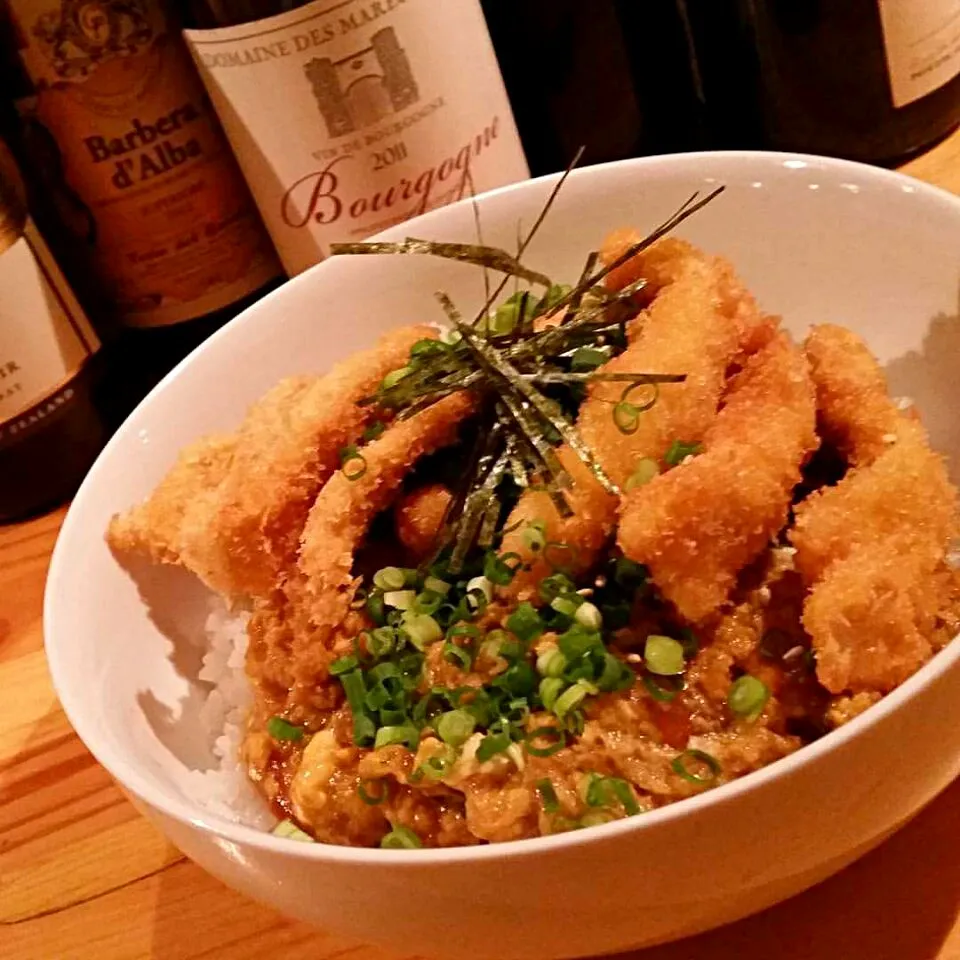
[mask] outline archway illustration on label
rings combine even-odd
[[[392,26],[373,33],[369,46],[336,61],[329,58],[315,58],[304,64],[304,71],[313,88],[314,96],[330,137],[335,138],[371,126],[393,113],[398,112],[418,102],[420,94],[409,60]]]

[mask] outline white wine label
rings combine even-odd
[[[279,266],[252,199],[182,41],[157,0],[9,0],[21,60],[36,94],[18,102],[32,149],[62,220],[88,251],[99,280],[125,322],[135,325],[159,325],[191,319],[226,306],[264,285],[279,273]]]
[[[317,0],[293,11],[236,27],[185,31],[185,35],[286,269],[293,275],[322,259],[332,242],[358,239],[447,203],[530,175],[478,0]]]
[[[71,382],[87,360],[100,346],[97,338],[34,225],[11,201],[9,156],[0,144],[0,443],[30,430],[35,420],[45,418],[71,399]]]
[[[960,73],[960,0],[878,0],[894,107],[903,107],[942,87]]]

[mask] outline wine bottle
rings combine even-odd
[[[4,0],[6,65],[21,124],[21,141],[65,236],[61,245],[75,250],[75,271],[92,274],[114,317],[128,330],[122,341],[125,362],[142,382],[141,391],[211,332],[276,282],[282,270],[179,32],[179,25],[161,0],[101,0],[92,4],[67,0]]]
[[[755,146],[832,155],[863,161],[893,163],[925,148],[960,124],[960,0],[676,0],[689,20],[715,144],[721,146]]]
[[[565,169],[582,145],[584,164],[617,160],[633,156],[689,150],[703,146],[703,119],[685,23],[674,0],[538,0],[483,0],[482,5],[533,175]]]
[[[99,340],[28,212],[26,192],[11,154],[0,140],[0,523],[18,519],[55,505],[73,493],[106,439],[107,431],[94,398],[98,374]]]
[[[190,26],[184,34],[284,265],[294,275],[326,256],[332,242],[355,240],[457,199],[527,177],[528,169],[478,0],[345,0],[333,4],[326,0],[185,0],[184,15]]]

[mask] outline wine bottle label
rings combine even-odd
[[[894,106],[899,108],[911,103],[942,87],[960,73],[960,0],[878,0]]]
[[[16,187],[18,176],[9,153],[0,143],[0,449],[37,428],[72,400],[74,378],[100,345],[97,338],[43,240],[22,207],[22,197]]]
[[[316,0],[289,12],[236,27],[185,31],[185,35],[286,269],[294,275],[324,257],[331,242],[358,239],[464,196],[528,177],[528,169],[478,0]]]
[[[160,325],[191,319],[223,307],[256,290],[278,274],[279,267],[252,200],[181,39],[156,0],[8,0],[15,19],[20,56],[36,95],[18,103],[33,153],[44,158],[42,175],[54,182],[52,198],[64,220],[89,247],[97,274],[124,321],[134,325]]]

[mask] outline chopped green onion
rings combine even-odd
[[[317,842],[311,836],[301,829],[289,819],[281,820],[271,831],[273,835],[280,838],[312,843]]]
[[[643,677],[643,683],[647,690],[654,699],[661,702],[671,702],[682,690],[684,685],[681,677],[660,677],[649,675]]]
[[[295,725],[278,716],[273,716],[267,721],[266,728],[268,733],[274,740],[281,741],[297,742],[301,740],[305,733],[304,729],[300,726]]]
[[[386,425],[381,420],[376,420],[369,424],[363,431],[361,438],[364,443],[369,443],[379,438],[386,429]]]
[[[583,732],[585,724],[585,719],[582,710],[577,709],[567,714],[563,722],[564,729],[568,732],[576,736],[580,736]]]
[[[599,690],[606,692],[617,690],[626,690],[633,686],[636,676],[631,669],[608,651],[604,651],[602,666],[599,676],[595,676],[595,681]]]
[[[364,713],[355,711],[353,719],[353,735],[354,741],[357,746],[370,746],[373,742],[376,731],[376,725],[372,719]]]
[[[568,663],[566,656],[557,647],[552,646],[539,655],[536,662],[536,669],[543,677],[557,677],[561,676]]]
[[[597,348],[583,346],[575,350],[571,357],[570,366],[572,372],[589,372],[603,365],[609,358],[609,354]]]
[[[510,735],[501,733],[502,734],[489,734],[483,738],[478,747],[476,753],[476,758],[480,763],[485,762],[491,759],[498,754],[507,750],[512,742]]]
[[[339,451],[341,470],[346,479],[353,481],[363,476],[367,470],[367,463],[364,457],[360,454],[356,445],[350,445],[343,448]]]
[[[406,584],[406,577],[403,569],[393,566],[387,566],[377,571],[373,577],[373,582],[375,586],[384,591],[397,591],[402,589]]]
[[[566,745],[566,736],[559,728],[551,726],[541,726],[529,732],[525,739],[526,751],[536,757],[548,757],[556,753]],[[538,740],[546,740],[546,746],[536,746]]]
[[[561,651],[567,658],[571,662],[579,660],[587,651],[597,648],[602,648],[603,644],[600,634],[594,631],[590,631],[578,624],[574,625],[558,637],[558,644]]]
[[[589,806],[596,807],[603,806],[607,803],[606,788],[606,778],[596,773],[591,773],[581,782],[580,791],[583,800]]]
[[[511,333],[526,316],[532,316],[535,309],[535,305],[532,297],[528,291],[518,291],[497,308],[494,314],[488,321],[488,328],[492,334],[502,336]]]
[[[404,617],[403,624],[403,630],[416,648],[422,651],[425,647],[442,639],[443,635],[443,630],[434,618],[426,614],[409,614]]]
[[[545,602],[549,603],[553,600],[561,596],[575,593],[575,584],[563,573],[555,573],[541,580],[538,586],[538,590],[541,597]]]
[[[588,630],[596,632],[601,630],[603,622],[602,614],[597,606],[590,602],[583,602],[577,607],[574,617],[575,621]]]
[[[351,655],[341,657],[331,663],[329,669],[330,676],[337,676],[357,668],[359,665],[358,657]]]
[[[396,386],[403,379],[413,372],[412,366],[404,366],[388,373],[383,380],[381,386],[382,390],[388,390]]]
[[[678,440],[673,441],[663,457],[665,463],[670,466],[676,466],[689,456],[696,456],[701,450],[702,445],[698,442],[688,443]]]
[[[438,780],[449,774],[456,760],[456,753],[452,746],[444,745],[441,753],[428,757],[423,764],[416,768],[411,779],[420,780],[425,777],[431,780]]]
[[[633,472],[626,482],[626,490],[631,490],[646,485],[659,475],[659,466],[655,460],[646,457],[640,459],[637,463]]]
[[[566,685],[564,681],[558,677],[544,677],[539,684],[538,692],[542,703],[547,710],[552,710],[560,694],[564,689]]]
[[[652,634],[646,638],[644,653],[644,659],[647,669],[652,673],[662,676],[673,676],[683,673],[685,666],[683,647],[680,642],[670,637]]]
[[[632,788],[628,782],[620,778],[612,777],[604,777],[594,773],[587,780],[584,796],[585,802],[591,807],[608,807],[618,801],[626,813],[630,816],[636,815],[641,811]]]
[[[425,590],[429,590],[442,596],[446,596],[452,585],[443,580],[433,576],[428,576],[424,581],[423,586]]]
[[[485,576],[477,576],[468,580],[466,587],[468,597],[478,591],[483,595],[487,603],[491,602],[493,595],[493,585],[489,579]]]
[[[394,650],[396,644],[397,634],[394,628],[385,626],[376,628],[367,634],[367,648],[371,656],[378,658],[385,656]]]
[[[389,792],[389,782],[385,779],[361,779],[357,788],[357,793],[361,800],[366,804],[372,806],[380,805],[387,799]],[[367,788],[367,785],[376,787],[375,791],[371,793]]]
[[[469,650],[454,643],[448,641],[443,644],[443,656],[449,662],[458,664],[465,671],[469,671],[473,665],[473,657]]]
[[[410,357],[413,359],[425,358],[447,352],[450,347],[441,340],[435,339],[425,338],[414,343],[410,350]]]
[[[559,811],[560,807],[559,801],[554,787],[552,783],[549,779],[544,778],[536,781],[535,786],[540,798],[541,805],[545,813],[551,814]]]
[[[569,285],[563,284],[551,284],[539,301],[536,306],[535,315],[538,316],[550,313],[568,296],[572,289]]]
[[[363,709],[364,700],[366,693],[366,689],[362,672],[358,669],[339,675],[339,678],[352,710],[356,712]]]
[[[671,765],[674,771],[689,782],[699,785],[707,785],[713,783],[722,771],[720,763],[713,756],[703,751],[695,749],[688,749],[674,758]],[[707,773],[698,772],[698,768],[707,767]]]
[[[446,743],[455,747],[462,745],[472,734],[476,726],[476,718],[465,709],[456,709],[442,714],[435,720],[435,727],[440,738]]]
[[[374,743],[374,750],[397,744],[404,744],[413,750],[419,740],[419,733],[416,728],[411,725],[404,725],[400,726],[381,726],[376,733]]]
[[[522,563],[522,559],[518,553],[512,552],[498,556],[495,552],[491,551],[486,554],[484,561],[484,576],[493,584],[500,586],[508,586],[514,578],[517,570]]]
[[[629,816],[633,816],[639,814],[641,809],[631,786],[628,782],[622,779],[610,777],[607,781],[615,796]]]
[[[451,627],[447,632],[448,638],[464,637],[468,638],[472,641],[482,636],[482,631],[476,625],[467,623],[458,623]],[[501,634],[503,639],[509,636],[505,631],[492,631],[487,637],[493,637],[494,634]]]
[[[443,604],[443,596],[431,590],[425,589],[416,595],[412,609],[419,613],[432,615],[436,613]]]
[[[591,692],[596,692],[596,688],[582,680],[578,680],[558,697],[553,706],[552,711],[556,716],[562,719],[567,713],[580,705]]]
[[[386,606],[401,610],[407,610],[411,608],[416,598],[416,592],[410,589],[402,590],[391,590],[383,594],[383,599]]]
[[[616,427],[621,433],[629,435],[637,432],[639,425],[639,419],[640,411],[638,407],[631,403],[624,401],[620,401],[613,407],[613,420]]]
[[[422,847],[422,843],[419,837],[411,830],[404,826],[394,826],[392,830],[383,837],[380,842],[380,847],[384,849],[416,849]]]
[[[539,519],[531,520],[523,532],[522,537],[525,546],[533,552],[541,551],[546,543],[546,525],[545,521]]]
[[[537,680],[535,672],[529,663],[521,660],[513,663],[507,670],[497,676],[493,682],[495,686],[506,690],[515,697],[526,697],[536,688]]]
[[[517,606],[507,619],[506,624],[507,629],[512,633],[522,642],[526,644],[532,643],[543,633],[545,626],[538,612],[530,603],[525,601]]]
[[[580,605],[572,596],[557,596],[550,603],[550,607],[557,612],[568,617],[574,617]]]
[[[691,659],[698,653],[700,645],[699,639],[694,631],[690,627],[685,627],[680,630],[680,642],[683,648],[684,655],[687,660]]]
[[[369,595],[365,601],[365,605],[367,612],[375,624],[382,627],[386,622],[386,613],[384,601],[382,593],[374,592]]]
[[[762,712],[770,696],[770,692],[767,686],[758,678],[748,675],[743,675],[733,682],[728,693],[727,701],[730,708],[738,717],[754,721]]]

